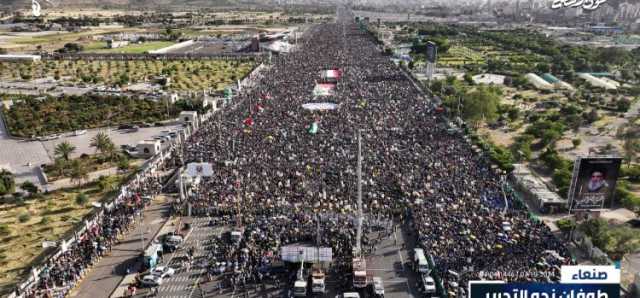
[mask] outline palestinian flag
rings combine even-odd
[[[327,70],[321,71],[320,77],[321,75],[322,80],[329,81],[336,81],[340,79],[342,74],[341,70],[337,69],[330,69],[332,70]]]
[[[313,91],[313,95],[316,96],[329,96],[334,94],[334,90],[336,86],[335,84],[317,84],[314,89]]]
[[[256,111],[259,112],[259,113],[264,111],[264,109],[262,105],[260,104],[256,104]]]

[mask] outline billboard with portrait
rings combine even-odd
[[[610,202],[613,198],[621,164],[621,158],[613,157],[589,157],[585,158],[579,158],[574,165],[574,175],[572,182],[570,193],[570,209],[575,210],[596,209],[603,208],[605,202]]]

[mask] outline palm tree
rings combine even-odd
[[[106,158],[110,161],[116,160],[119,156],[118,150],[116,148],[115,144],[111,142],[106,145],[106,147],[103,152]]]
[[[9,193],[13,193],[15,190],[15,182],[14,177],[12,173],[4,169],[0,169],[0,195],[8,194]]]
[[[71,164],[71,170],[70,175],[71,181],[79,185],[84,181],[86,181],[89,177],[87,169],[83,167],[79,160],[74,160]]]
[[[67,165],[68,162],[61,158],[56,158],[53,165],[52,166],[53,170],[58,173],[59,176],[62,177],[65,175],[65,172]]]
[[[76,149],[77,148],[67,141],[60,142],[62,143],[57,144],[55,148],[54,149],[54,154],[57,158],[61,158],[65,160],[65,161],[69,161],[69,157]]]
[[[634,160],[636,155],[640,152],[640,128],[635,127],[632,123],[635,123],[636,119],[632,119],[624,126],[619,128],[618,132],[618,136],[623,142],[623,149],[624,159],[629,167]]]
[[[92,147],[96,147],[96,152],[101,152],[99,153],[105,154],[110,147],[115,147],[115,146],[108,135],[104,132],[100,132],[97,134],[92,138],[90,146]]]

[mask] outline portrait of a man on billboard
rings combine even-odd
[[[593,209],[602,208],[606,201],[610,201],[614,193],[617,178],[621,162],[620,158],[582,158],[579,164],[579,169],[578,176],[575,187],[574,197],[572,201],[572,209]]]

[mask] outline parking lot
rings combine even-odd
[[[115,129],[110,129],[104,128],[88,130],[87,133],[79,136],[67,135],[60,137],[59,139],[47,141],[27,141],[10,138],[2,121],[0,121],[0,167],[6,168],[15,175],[17,185],[27,180],[31,181],[44,187],[44,182],[37,172],[37,167],[42,164],[49,164],[53,162],[54,158],[54,149],[56,145],[66,140],[76,147],[76,151],[72,155],[72,157],[78,157],[82,154],[93,154],[96,152],[95,148],[90,147],[91,139],[100,131],[107,132],[114,143],[118,148],[125,144],[134,145],[143,140],[150,139],[164,131],[172,130],[180,126],[176,125],[157,127],[140,128],[139,131],[129,133]],[[52,191],[55,187],[49,187]]]

